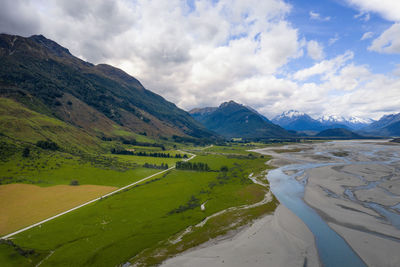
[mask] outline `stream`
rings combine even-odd
[[[353,164],[378,164],[387,165],[398,159],[396,154],[391,160],[381,161],[376,161],[377,154],[381,153],[385,148],[381,146],[376,146],[364,151],[356,151],[372,161],[361,162],[347,157],[337,158],[328,153],[330,151],[314,152],[318,155],[324,155],[338,159],[338,162],[322,163],[308,163],[300,161],[291,157],[289,153],[285,154],[284,158],[302,163],[288,165],[272,170],[268,173],[267,178],[270,183],[271,190],[278,200],[300,218],[307,226],[314,235],[317,248],[320,259],[323,266],[367,266],[364,262],[340,235],[335,232],[319,215],[314,209],[307,205],[303,199],[308,177],[306,171],[315,168],[326,166],[345,166]],[[352,187],[344,187],[344,195],[337,195],[332,192],[325,191],[327,197],[340,198],[360,204],[367,208],[372,209],[380,215],[381,219],[392,225],[400,230],[400,215],[398,212],[398,207],[400,203],[392,207],[386,207],[377,203],[371,202],[361,201],[356,198],[354,192],[358,190],[369,189],[376,187],[388,178],[383,177],[379,180],[375,181],[367,181],[363,176],[357,176],[365,185]],[[386,194],[391,196],[390,191]],[[285,173],[294,173],[289,175]],[[398,198],[399,196],[391,194]]]

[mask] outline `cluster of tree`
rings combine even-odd
[[[131,155],[141,156],[150,157],[172,158],[188,158],[187,154],[181,155],[182,154],[171,155],[170,153],[154,152],[142,152],[144,151],[137,152],[125,150],[124,149],[112,148],[111,151],[112,154]]]
[[[112,154],[128,155],[134,155],[134,152],[132,151],[130,151],[122,149],[116,148],[112,148],[111,151]]]
[[[177,208],[173,210],[171,210],[168,214],[180,213],[185,211],[188,210],[193,209],[200,206],[200,200],[193,195],[191,197],[185,205],[181,205]]]
[[[165,164],[163,163],[160,165],[146,163],[142,166],[146,168],[159,169],[167,169],[169,168],[168,164]]]
[[[101,140],[106,141],[113,141],[113,138],[111,137],[102,136],[101,139]]]
[[[175,154],[175,156],[171,155],[170,153],[152,152],[144,152],[140,151],[142,152],[133,152],[133,155],[141,156],[154,157],[171,158],[188,158],[187,154],[182,155],[180,154]]]
[[[36,146],[41,148],[44,149],[48,150],[52,150],[54,151],[59,149],[59,146],[54,142],[47,140],[45,141],[38,141],[36,144]]]
[[[185,170],[202,171],[210,171],[210,169],[207,163],[197,162],[194,163],[190,162],[180,161],[176,163],[176,169]]]

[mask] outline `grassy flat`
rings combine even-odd
[[[17,255],[10,245],[0,245],[0,259],[8,263],[22,266],[31,264],[44,259],[40,266],[114,266],[129,261],[146,249],[157,249],[160,243],[191,225],[198,223],[206,217],[229,207],[258,202],[263,198],[266,189],[251,182],[248,178],[249,173],[265,170],[265,159],[258,157],[233,157],[229,155],[205,155],[196,156],[195,161],[209,163],[213,170],[218,170],[225,165],[229,167],[229,171],[225,173],[219,171],[203,172],[174,170],[154,178],[151,182],[147,182],[82,208],[19,234],[13,237],[14,244],[26,250],[36,251],[28,256]],[[205,211],[200,210],[200,204],[207,202]],[[27,263],[26,258],[31,259],[31,263]],[[272,206],[264,212],[273,210]]]
[[[111,156],[94,159],[97,161],[86,160],[56,152],[51,152],[47,153],[41,153],[40,157],[23,158],[18,154],[6,162],[0,165],[0,184],[15,183],[14,182],[36,184],[40,186],[49,186],[61,184],[69,185],[72,180],[78,180],[79,184],[102,185],[121,187],[159,171],[160,170],[144,168],[131,162],[133,164],[122,164],[130,161],[121,162],[120,166],[115,166]],[[144,160],[140,157],[137,157],[140,163]],[[160,164],[165,161],[159,160]]]
[[[23,184],[8,184],[0,186],[0,203],[3,203],[0,207],[0,235],[4,235],[48,218],[52,216],[91,200],[115,190],[116,187],[107,186],[85,185],[77,186],[59,185],[48,187],[40,187],[35,185]]]

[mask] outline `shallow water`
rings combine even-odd
[[[305,164],[303,165],[291,165],[276,169],[269,172],[268,177],[272,191],[279,201],[299,217],[308,227],[314,235],[320,259],[324,266],[366,266],[362,260],[358,256],[345,241],[345,240],[329,227],[325,221],[311,208],[303,201],[304,191],[304,183],[298,181],[294,178],[296,175],[289,176],[282,171],[295,169],[296,170],[302,169],[302,170],[330,165],[333,164]]]
[[[334,231],[328,225],[319,215],[315,210],[310,207],[303,201],[305,186],[307,186],[308,178],[306,171],[310,169],[326,166],[338,166],[379,164],[393,169],[393,164],[399,163],[399,147],[395,148],[386,146],[378,145],[366,142],[348,141],[343,141],[339,142],[332,142],[313,146],[314,150],[314,155],[325,156],[329,158],[333,158],[336,162],[324,163],[307,163],[307,159],[300,157],[296,157],[292,154],[288,153],[284,155],[285,159],[300,162],[302,164],[297,164],[289,165],[270,171],[267,177],[270,182],[271,189],[280,202],[288,208],[300,218],[308,227],[314,235],[321,262],[325,266],[366,266],[362,260],[346,242],[343,238]],[[355,177],[361,181],[364,185],[356,186],[344,186],[344,191],[342,195],[338,195],[330,190],[322,188],[326,192],[326,197],[335,198],[339,198],[356,203],[373,210],[380,215],[379,219],[388,224],[389,224],[400,230],[400,203],[391,207],[387,207],[377,203],[365,201],[361,201],[356,198],[355,192],[359,190],[369,190],[378,187],[382,190],[389,196],[399,198],[399,196],[379,186],[382,182],[389,180],[393,175],[379,177],[377,181],[369,181],[361,175],[351,173],[344,171],[339,171]],[[350,151],[349,155],[342,157],[336,157],[330,152],[338,149]],[[291,171],[295,171],[294,175],[287,175]],[[394,168],[394,172],[398,172],[399,168]],[[398,238],[393,238],[394,241],[399,242]]]

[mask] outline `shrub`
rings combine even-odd
[[[22,154],[23,157],[29,157],[30,151],[31,150],[27,147],[25,147]]]
[[[70,185],[73,186],[78,186],[79,185],[79,181],[77,180],[71,180]]]
[[[223,172],[228,172],[228,167],[226,166],[221,166],[220,171]]]
[[[58,150],[59,148],[59,147],[55,142],[49,141],[39,141],[36,143],[36,147],[37,146],[43,149],[50,150]]]

